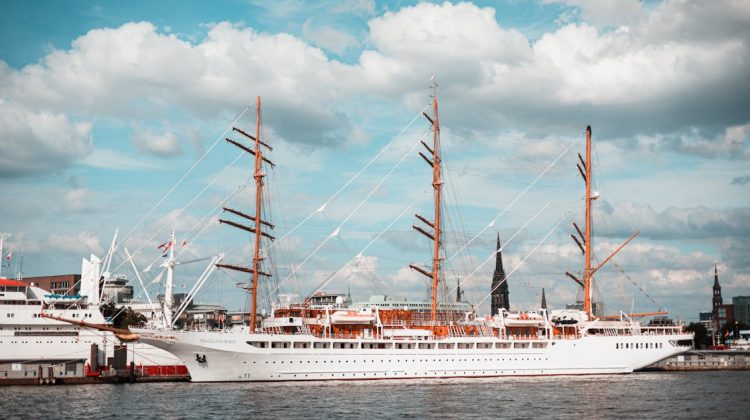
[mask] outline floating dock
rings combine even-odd
[[[693,350],[661,361],[642,370],[645,371],[688,371],[711,370],[750,370],[750,351],[714,350]]]

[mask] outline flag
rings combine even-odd
[[[12,257],[12,254],[13,250],[11,250],[11,252],[10,250],[6,256],[6,259],[9,263]]]
[[[163,257],[166,257],[169,249],[173,246],[173,242],[172,241],[161,244],[156,248],[159,249],[162,251]]]

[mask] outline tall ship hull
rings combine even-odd
[[[302,335],[249,334],[245,332],[194,332],[167,331],[141,335],[142,341],[162,348],[179,357],[187,367],[193,382],[342,380],[473,377],[615,374],[629,373],[689,349],[692,336],[688,334],[648,334],[625,336],[590,336],[574,339],[532,340],[503,340],[492,337],[459,337],[440,340],[360,340],[326,339]]]

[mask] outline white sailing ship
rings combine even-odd
[[[274,306],[272,316],[256,320],[259,278],[271,275],[263,271],[264,257],[262,241],[273,239],[265,230],[274,228],[264,217],[263,196],[265,169],[271,162],[264,156],[265,150],[272,150],[260,137],[260,97],[257,102],[255,136],[236,130],[254,142],[254,148],[229,140],[254,156],[254,177],[256,181],[255,215],[225,209],[255,224],[251,227],[224,221],[254,234],[253,264],[250,268],[221,264],[216,266],[252,273],[250,327],[218,331],[138,330],[141,341],[166,350],[180,358],[188,367],[193,381],[281,381],[434,378],[548,375],[613,374],[629,373],[689,349],[694,336],[684,332],[681,326],[644,327],[633,316],[599,317],[592,313],[592,282],[594,274],[601,266],[593,267],[591,263],[591,202],[597,197],[591,193],[591,129],[587,129],[586,157],[579,168],[586,182],[586,225],[578,240],[585,259],[582,279],[573,278],[584,287],[583,310],[546,310],[514,312],[502,310],[494,317],[475,317],[473,313],[442,307],[438,300],[438,285],[441,280],[442,242],[441,197],[443,184],[437,95],[433,93],[432,116],[424,115],[432,126],[433,141],[431,147],[424,143],[425,153],[420,153],[433,171],[434,219],[417,216],[425,225],[414,228],[432,240],[434,250],[431,269],[410,266],[432,280],[432,301],[427,303],[429,311],[410,308],[385,308],[365,304],[349,307],[313,304],[310,299],[301,302],[290,299]]]

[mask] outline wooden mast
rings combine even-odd
[[[435,205],[433,251],[432,278],[432,292],[431,319],[433,322],[437,320],[438,298],[438,286],[440,271],[440,262],[441,258],[440,253],[441,223],[441,192],[442,188],[441,171],[440,140],[440,131],[438,113],[437,82],[433,82],[433,160],[433,187],[435,191]]]
[[[264,173],[262,171],[263,153],[260,144],[261,98],[257,95],[256,104],[256,117],[255,140],[254,178],[256,182],[255,236],[252,272],[250,329],[252,333],[256,327],[257,297],[259,271],[260,253],[260,247],[262,212],[262,193]]]
[[[592,211],[591,206],[592,202],[591,187],[592,182],[591,147],[591,137],[592,131],[590,126],[587,126],[586,133],[586,144],[585,181],[586,185],[585,200],[585,218],[584,245],[584,300],[584,310],[590,319],[592,315],[592,285],[593,275],[591,267],[592,241]]]
[[[434,220],[430,221],[426,218],[417,214],[416,218],[425,224],[427,228],[412,226],[415,230],[421,233],[433,242],[433,254],[431,271],[413,264],[408,267],[432,279],[431,319],[434,323],[437,319],[438,303],[438,288],[440,276],[440,264],[442,257],[440,253],[441,237],[441,202],[442,182],[440,144],[440,130],[438,114],[437,83],[433,78],[432,88],[433,92],[433,116],[431,117],[425,112],[421,113],[432,124],[433,142],[432,148],[425,142],[421,141],[428,155],[419,152],[420,157],[432,168],[433,176],[432,184],[434,189]],[[432,234],[428,230],[432,228]]]
[[[260,263],[265,257],[261,255],[260,242],[261,236],[274,240],[273,236],[262,230],[263,226],[274,230],[274,225],[262,219],[262,201],[264,181],[263,161],[274,168],[275,164],[264,156],[262,146],[272,151],[272,147],[263,141],[260,136],[261,122],[261,99],[259,95],[256,100],[256,124],[254,136],[236,127],[232,128],[234,132],[238,133],[254,142],[254,149],[227,137],[226,141],[236,146],[242,150],[254,156],[254,169],[253,176],[256,182],[255,216],[223,206],[223,210],[253,222],[255,226],[248,226],[229,220],[219,219],[220,222],[251,233],[255,235],[252,266],[248,267],[221,263],[216,263],[217,267],[229,269],[252,274],[252,282],[249,287],[244,284],[243,288],[249,290],[251,297],[250,332],[255,331],[257,316],[257,297],[259,276],[271,277],[270,273],[260,271]]]
[[[584,296],[583,309],[590,319],[593,315],[592,290],[592,285],[594,274],[616,255],[641,232],[637,231],[616,249],[596,267],[592,267],[593,237],[592,208],[592,202],[598,198],[598,193],[592,194],[591,190],[593,181],[592,176],[592,139],[591,141],[592,132],[591,127],[587,125],[586,134],[586,158],[581,157],[580,152],[578,155],[580,163],[583,167],[577,164],[578,169],[585,182],[585,229],[582,233],[576,223],[572,223],[579,236],[571,235],[571,237],[581,250],[584,255],[584,262],[583,279],[579,280],[576,276],[566,271],[565,275],[569,277],[583,287],[584,291]]]

